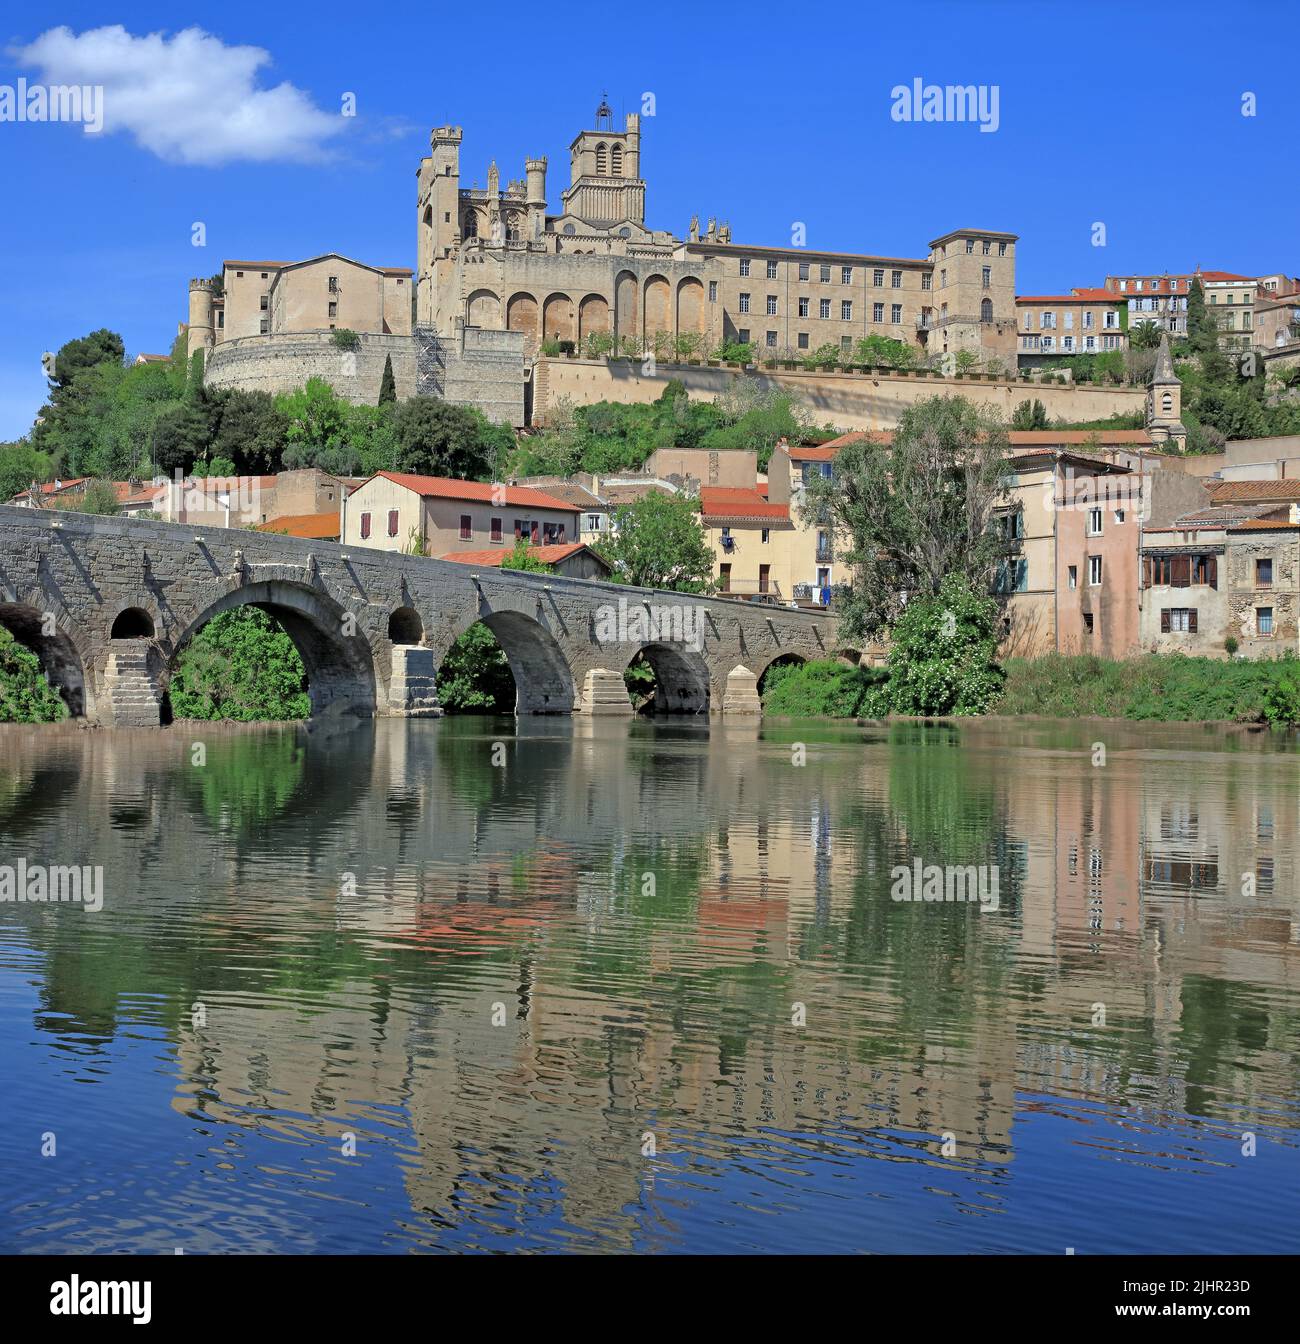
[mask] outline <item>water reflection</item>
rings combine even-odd
[[[1298,918],[1295,874],[1300,812],[1294,742],[1184,727],[1105,725],[1106,764],[1094,765],[1097,725],[839,727],[469,720],[361,725],[344,732],[204,728],[200,765],[193,734],[0,729],[0,860],[104,865],[105,910],[0,904],[0,1006],[11,1124],[5,1127],[4,1246],[43,1249],[400,1250],[414,1248],[941,1250],[1300,1249],[1284,1190],[1295,1181]],[[1000,909],[891,901],[891,867],[913,860],[998,866]],[[38,1158],[40,1132],[60,1132],[58,1162]]]

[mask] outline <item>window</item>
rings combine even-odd
[[[1071,591],[1077,589],[1078,575],[1077,566],[1072,565],[1068,567],[1068,586]]]
[[[1074,339],[1072,335],[1067,335],[1062,338],[1062,348],[1066,351],[1073,351],[1074,347]],[[986,321],[991,319],[983,317],[983,305],[982,308],[982,315],[981,320]]]
[[[1056,323],[1056,315],[1054,311],[1045,311],[1040,314],[1040,329],[1045,330],[1051,330],[1055,329]]]
[[[472,520],[470,515],[461,515],[459,522],[459,540],[470,540],[472,537]]]
[[[932,287],[932,273],[923,273],[921,279],[921,287],[923,291],[930,291]]]
[[[941,288],[946,287],[946,267],[940,271],[940,282]]]
[[[797,336],[797,345],[799,349],[809,349],[809,337],[807,332],[800,332]]]
[[[1107,329],[1115,329],[1118,325],[1118,313],[1114,310],[1107,310],[1104,315],[1104,327]]]
[[[774,330],[767,330],[765,334],[765,345],[770,348],[775,348],[777,341],[777,332]]]
[[[773,260],[766,261],[766,278],[771,279],[777,278],[778,271],[777,262]]]
[[[967,254],[973,254],[974,250],[974,239],[967,239],[965,242],[965,250]]]
[[[848,353],[852,347],[852,337],[843,334],[840,339],[840,345],[842,353]]]
[[[1268,587],[1272,585],[1273,579],[1273,562],[1271,558],[1256,558],[1255,563],[1255,583],[1257,587]]]
[[[339,291],[338,277],[334,276],[330,276],[328,279],[328,292],[332,294],[337,294]]]
[[[767,315],[777,315],[778,310],[777,299],[777,295],[768,295],[766,299],[766,311]]]
[[[852,301],[845,300],[841,302],[841,321],[852,321]]]
[[[1088,556],[1089,576],[1089,586],[1094,587],[1102,585],[1102,556]]]
[[[831,300],[823,298],[819,300],[819,317],[823,319],[829,319],[831,315]]]
[[[742,314],[746,314],[750,312],[750,294],[747,292],[741,292],[739,295],[739,310]]]
[[[1160,622],[1161,633],[1196,633],[1198,629],[1197,609],[1173,608],[1169,609],[1161,609]]]
[[[982,269],[982,287],[987,288],[991,287],[991,267],[985,265]]]
[[[750,340],[750,330],[746,328],[738,329],[738,342],[741,344],[748,344]]]
[[[800,281],[808,281],[809,277],[809,263],[805,262],[800,262],[798,268],[798,277]]]
[[[712,303],[717,301],[717,281],[710,281],[708,294],[709,300]]]
[[[492,517],[490,523],[490,539],[492,543],[501,543],[503,539],[503,520],[499,517]],[[598,530],[599,524],[599,515],[588,515],[588,522],[590,530]]]
[[[368,539],[371,534],[371,515],[368,511],[361,514],[360,527],[360,534],[362,539]]]
[[[995,590],[1002,594],[1027,591],[1027,560],[1024,556],[1001,560],[997,568],[995,580]]]
[[[393,509],[388,511],[387,520],[387,536],[392,537],[397,536],[398,530],[398,510]]]
[[[328,317],[333,318],[337,318],[338,314],[338,304],[334,301],[330,301],[328,304]]]
[[[741,277],[748,277],[750,274],[750,259],[740,259],[739,264],[739,273]]]
[[[602,514],[587,514],[587,530],[591,532],[597,532],[602,530]],[[499,520],[494,520],[494,526],[499,530]],[[500,537],[494,535],[494,541]]]
[[[982,255],[990,255],[991,244],[990,240],[982,240]]]
[[[1124,523],[1126,515],[1124,509],[1115,509],[1113,512],[1113,520],[1117,525]]]
[[[849,286],[852,282],[852,266],[841,266],[841,283]]]
[[[831,279],[831,267],[827,264],[822,264],[819,268],[819,279],[821,283],[829,283]]]
[[[884,272],[883,268],[873,268],[873,287],[883,287],[884,281]]]
[[[264,318],[260,320],[259,329],[260,334],[268,334],[269,330],[269,320]]]
[[[1087,527],[1087,536],[1101,536],[1103,528],[1103,511],[1101,507],[1089,508]]]
[[[623,176],[623,152],[622,145],[617,143],[612,146],[611,155],[612,176]]]
[[[1095,313],[1090,310],[1084,312],[1083,316],[1082,325],[1085,330],[1092,329],[1094,326]]]
[[[260,310],[265,312],[269,310],[269,295],[264,294],[260,296]]]
[[[1273,621],[1273,607],[1261,607],[1256,609],[1256,617],[1257,633],[1261,636],[1272,636],[1274,632]]]
[[[798,316],[801,318],[807,318],[810,314],[810,300],[806,297],[800,297],[798,300]]]
[[[902,304],[895,304],[891,305],[891,322],[896,325],[901,324],[902,320]]]
[[[761,528],[761,544],[768,544],[770,540],[770,529],[766,528]]]
[[[879,323],[884,321],[884,306],[883,302],[878,302],[873,304],[873,314],[872,321]]]
[[[1090,612],[1084,612],[1083,617],[1084,629],[1086,634],[1091,635],[1094,631],[1094,615]]]
[[[993,305],[990,299],[985,298],[981,302],[980,319],[982,323],[991,323],[993,320]]]

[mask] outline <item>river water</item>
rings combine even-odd
[[[1300,776],[1296,740],[1196,726],[1037,723],[862,727],[448,718],[337,729],[177,727],[159,732],[0,728],[0,872],[68,864],[102,869],[102,903],[0,903],[0,1249],[58,1252],[527,1250],[988,1252],[1300,1251],[1297,1053],[1300,1048]],[[905,901],[919,866],[923,891],[931,870],[971,865],[985,881],[980,901]]]

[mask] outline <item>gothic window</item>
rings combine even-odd
[[[991,300],[986,298],[981,303],[980,317],[982,323],[991,323],[993,320],[993,306]]]
[[[618,177],[623,176],[623,150],[621,144],[614,144],[611,153],[611,157],[612,175]]]
[[[596,171],[597,175],[602,176],[608,175],[608,150],[606,144],[602,142],[596,147]]]
[[[476,238],[478,234],[477,217],[475,213],[471,211],[466,214],[464,222],[463,235],[466,239],[472,238]]]

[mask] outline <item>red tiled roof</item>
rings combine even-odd
[[[888,446],[892,441],[893,436],[891,431],[853,431],[839,436],[818,445],[786,445],[786,451],[792,461],[827,461],[833,459],[840,449],[856,442],[867,441]]]
[[[286,534],[294,537],[327,540],[338,540],[340,533],[340,517],[337,511],[330,512],[283,516],[271,519],[256,528],[264,532]]]
[[[771,503],[755,488],[702,487],[700,493],[700,513],[706,519],[720,519],[789,520],[789,506]]]
[[[1008,441],[1013,446],[1046,445],[1085,445],[1094,442],[1102,446],[1150,447],[1152,443],[1149,433],[1144,429],[1101,431],[1082,430],[1012,430],[1008,431]]]
[[[601,559],[592,549],[581,542],[528,545],[528,554],[533,558],[547,564],[556,564],[578,553],[586,551]],[[484,566],[499,566],[513,553],[513,547],[503,546],[485,550],[453,552],[439,557],[444,560]]]
[[[1123,301],[1128,295],[1102,289],[1084,289],[1080,288],[1068,295],[1016,295],[1016,303],[1034,304],[1108,303],[1112,304]]]
[[[1293,523],[1285,518],[1272,519],[1268,518],[1258,518],[1245,520],[1231,525],[1226,529],[1230,531],[1253,530],[1272,530],[1300,528],[1300,523]]]
[[[426,498],[444,498],[515,507],[531,507],[573,513],[578,511],[575,506],[536,489],[396,472],[384,470],[369,478],[358,490],[374,479],[383,478],[400,485]]]
[[[1206,484],[1210,490],[1212,503],[1217,506],[1230,503],[1281,501],[1300,500],[1300,478],[1288,478],[1272,480],[1241,480]]]
[[[1202,271],[1198,273],[1202,281],[1225,282],[1252,282],[1252,277],[1221,271]]]

